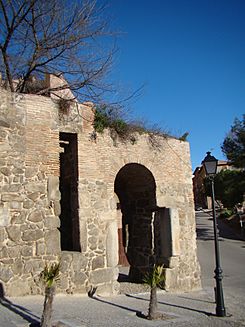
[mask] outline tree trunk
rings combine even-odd
[[[150,298],[149,308],[148,315],[148,319],[152,320],[155,319],[156,319],[157,315],[157,287],[155,286],[153,287],[151,287]]]
[[[41,320],[41,327],[51,327],[51,322],[52,308],[55,291],[55,287],[46,287],[45,290],[45,296],[44,303],[43,312]]]

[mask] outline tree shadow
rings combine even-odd
[[[0,283],[0,304],[4,307],[5,307],[9,310],[20,316],[29,323],[30,323],[29,327],[39,327],[40,325],[40,321],[39,317],[35,315],[29,310],[21,306],[15,304],[6,298],[5,295],[4,289],[2,283]]]
[[[132,312],[136,313],[136,315],[141,313],[139,312],[141,311],[134,309],[130,309],[132,308],[127,307],[117,304],[113,303],[97,297],[98,296],[91,296],[89,297],[99,302],[103,303],[116,307]]]
[[[205,215],[201,216],[197,216],[198,214],[197,212],[195,217],[198,217],[196,227],[197,239],[205,241],[214,240],[213,224],[212,227],[210,223],[210,225],[205,223],[205,219],[210,221],[214,221],[212,215],[206,212]],[[217,229],[219,238],[229,239],[236,240],[244,240],[243,236],[238,234],[238,232],[233,230],[233,229],[220,218],[219,217],[219,212],[217,212]],[[204,219],[204,222],[202,222],[202,218]],[[221,239],[219,239],[219,241],[224,241]]]
[[[218,217],[217,222],[219,232],[219,236],[223,238],[235,240],[243,240],[245,239],[241,236],[243,235],[238,235],[238,232],[233,230],[232,228],[220,219]]]
[[[200,299],[195,299],[195,301],[200,302],[206,303],[215,304],[215,302],[210,300],[211,301]],[[186,300],[191,300],[191,298],[183,296],[179,296],[179,298],[188,299]]]
[[[208,241],[209,240],[214,240],[214,238],[212,234],[210,233],[210,229],[202,227],[199,223],[199,225],[196,229],[197,239],[200,240]]]
[[[158,301],[159,304],[161,304],[172,307],[184,309],[186,310],[195,312],[204,314],[208,316],[214,316],[216,315],[210,312],[205,311],[197,309],[195,309],[181,305],[172,304],[168,302],[166,302]],[[145,301],[149,301],[150,300],[146,299],[133,295],[129,294],[126,294],[126,296],[141,300]]]

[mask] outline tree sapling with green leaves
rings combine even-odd
[[[44,301],[43,312],[40,326],[43,327],[51,327],[51,321],[52,309],[55,292],[55,283],[58,281],[59,277],[60,267],[60,263],[58,262],[59,263],[46,264],[43,270],[40,274],[40,279],[44,285],[45,287],[45,297]]]

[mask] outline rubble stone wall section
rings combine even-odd
[[[39,274],[46,262],[61,260],[61,276],[57,291],[70,293],[85,292],[92,288],[97,288],[97,294],[115,294],[118,290],[117,278],[118,274],[117,205],[118,199],[114,192],[114,184],[117,172],[128,163],[137,163],[143,165],[151,171],[156,181],[156,191],[157,205],[161,207],[177,208],[179,221],[179,242],[180,254],[171,256],[166,275],[166,289],[188,290],[200,287],[200,270],[196,255],[196,238],[189,147],[188,143],[169,138],[159,138],[154,146],[147,135],[136,135],[137,141],[133,144],[112,138],[108,130],[95,136],[92,124],[93,118],[93,111],[90,104],[83,106],[76,104],[69,114],[61,114],[58,105],[49,98],[33,95],[19,95],[0,90],[0,236],[0,282],[6,295],[15,296],[29,294],[38,294],[42,292],[39,280]],[[60,225],[59,158],[59,132],[78,133],[78,172],[79,220],[81,252],[61,251],[59,226]]]
[[[111,133],[107,130],[102,134],[98,134],[95,142],[89,136],[91,132],[90,128],[84,128],[81,138],[80,145],[82,149],[80,152],[81,156],[79,162],[79,171],[81,176],[90,176],[83,180],[84,187],[80,197],[80,217],[94,216],[95,222],[104,222],[116,219],[115,206],[113,199],[115,198],[114,187],[115,178],[121,168],[130,163],[136,163],[144,166],[151,171],[155,179],[156,185],[156,192],[157,206],[177,209],[178,215],[178,228],[173,228],[173,233],[177,232],[180,252],[178,255],[173,254],[169,259],[168,268],[166,271],[166,289],[171,290],[187,290],[200,288],[200,267],[197,259],[196,248],[195,214],[193,202],[192,179],[192,173],[190,159],[189,144],[172,138],[165,138],[159,137],[153,145],[148,135],[138,135],[135,143],[123,142],[118,139],[111,139]],[[101,183],[104,187],[103,193],[91,192],[91,180],[94,185]],[[98,207],[94,212],[89,209]],[[81,154],[86,152],[86,157]],[[173,234],[173,241],[176,239]],[[89,166],[89,172],[86,171]]]

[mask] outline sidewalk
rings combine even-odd
[[[181,327],[190,326],[203,326],[207,327],[212,326],[225,326],[236,327],[245,326],[245,308],[244,299],[235,297],[232,294],[225,296],[225,302],[227,315],[233,314],[223,318],[219,318],[214,315],[215,307],[213,289],[208,289],[189,293],[177,294],[171,294],[163,291],[159,291],[158,296],[158,307],[159,311],[167,315],[169,319],[154,321],[149,321],[138,316],[141,312],[147,313],[149,301],[149,293],[129,294],[125,294],[107,298],[96,297],[92,298],[82,295],[58,295],[55,297],[53,314],[53,322],[60,322],[57,326],[82,327],[103,327],[116,326],[120,327],[163,326]],[[42,312],[43,300],[43,296],[29,296],[20,298],[11,298],[1,301],[0,310],[0,327],[21,327],[34,326],[40,321],[40,317]]]

